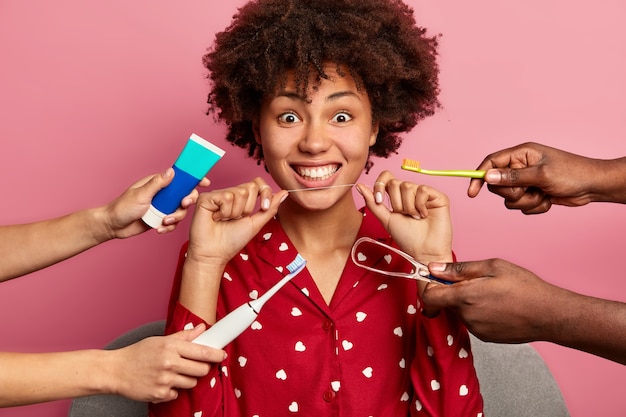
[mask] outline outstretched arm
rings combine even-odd
[[[449,308],[457,312],[471,332],[483,340],[507,343],[519,343],[533,341],[548,341],[603,357],[626,365],[626,303],[605,300],[578,294],[545,282],[532,272],[501,259],[492,259],[483,261],[450,263],[432,263],[428,266],[433,275],[447,280],[460,282],[450,286],[431,285],[424,291],[423,300],[428,310]]]
[[[504,198],[506,208],[520,210],[525,214],[535,214],[547,212],[553,204],[569,206],[579,206],[594,202],[605,202],[626,203],[626,157],[609,160],[588,158],[536,143],[527,143],[496,152],[486,157],[477,169],[487,170],[484,180],[475,179],[471,181],[468,191],[469,197],[475,197],[479,192],[483,183],[488,182],[488,190]]]
[[[105,206],[78,211],[59,218],[28,224],[0,226],[0,282],[30,273],[66,259],[106,241],[116,238],[127,238],[144,232],[149,229],[140,219],[148,208],[153,196],[162,188],[171,182],[174,173],[170,167],[164,174],[159,174],[144,178],[133,185],[119,197]],[[158,232],[165,233],[173,230],[185,216],[187,207],[195,203],[199,192],[195,190],[182,201],[180,209],[165,218]],[[208,185],[208,180],[204,179],[202,185]]]
[[[219,362],[224,359],[224,351],[188,342],[199,335],[206,328],[202,325],[194,329],[181,332],[168,336],[148,338],[122,349],[108,351],[102,350],[88,350],[53,353],[0,353],[0,407],[16,406],[94,394],[118,394],[139,401],[159,402],[172,400],[178,396],[177,389],[187,389],[195,386],[197,378],[205,375],[209,372],[210,362]]]

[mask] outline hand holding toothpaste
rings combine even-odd
[[[168,215],[174,213],[185,196],[192,192],[200,183],[209,171],[226,152],[195,134],[191,134],[186,145],[178,157],[173,166],[175,174],[173,181],[155,195],[149,208],[141,218],[151,228],[158,228],[162,226],[164,218]]]
[[[110,238],[127,238],[146,231],[146,225],[141,219],[150,205],[152,200],[157,193],[172,183],[175,178],[175,169],[169,168],[163,173],[145,177],[129,187],[122,195],[104,207],[104,223],[107,227]],[[173,231],[179,222],[185,218],[188,208],[196,203],[198,196],[198,191],[194,188],[179,202],[179,206],[174,211],[163,218],[162,223],[156,228],[158,233],[165,233]],[[208,186],[210,182],[206,177],[197,184],[204,187]]]

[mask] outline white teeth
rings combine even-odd
[[[312,168],[300,167],[298,169],[298,173],[303,177],[308,178],[314,180],[321,180],[325,179],[329,177],[337,171],[337,166],[326,166],[322,167],[316,167]]]

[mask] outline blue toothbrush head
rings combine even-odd
[[[297,272],[301,272],[299,271],[305,267],[306,261],[299,253],[294,260],[289,264],[288,263],[287,268],[291,274],[293,274]]]

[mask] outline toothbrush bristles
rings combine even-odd
[[[305,259],[299,254],[298,253],[296,257],[289,265],[288,263],[287,268],[291,274],[297,271],[300,267],[306,263]]]
[[[403,159],[402,167],[408,167],[413,168],[419,170],[420,168],[420,162],[418,161],[413,160],[409,159]]]

